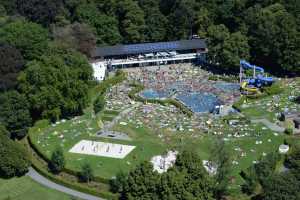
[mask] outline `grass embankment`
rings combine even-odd
[[[40,140],[35,137],[38,136],[38,132],[50,125],[48,121],[44,120],[36,123],[35,127],[31,128],[29,131],[29,139],[31,148],[32,158],[32,163],[34,168],[42,174],[55,182],[59,183],[71,188],[84,192],[92,194],[103,197],[109,199],[114,199],[116,196],[109,192],[108,179],[104,179],[97,176],[95,179],[98,182],[93,182],[88,185],[83,183],[79,183],[77,179],[77,175],[82,165],[78,166],[77,170],[73,170],[72,168],[68,168],[68,165],[73,165],[68,163],[64,170],[65,171],[58,176],[49,173],[47,167],[47,163],[50,158],[50,151],[57,147],[61,141],[53,144],[53,148],[48,148],[45,153],[38,144]],[[89,128],[95,129],[99,128],[98,120],[97,116],[93,116],[92,111],[93,102],[98,98],[106,93],[108,89],[114,85],[119,83],[126,79],[126,74],[122,72],[118,72],[116,76],[108,79],[104,81],[100,84],[91,89],[89,93],[89,97],[91,101],[90,106],[85,110],[85,114],[79,118],[83,120],[85,118],[93,122],[89,124]],[[105,112],[99,113],[100,118],[103,117],[108,117],[116,115],[116,112]],[[87,127],[79,126],[76,131],[81,131],[85,132]],[[67,149],[63,149],[66,151],[65,153],[67,154]],[[67,155],[67,163],[69,158]],[[64,126],[64,128],[70,128],[65,126]]]
[[[24,176],[19,178],[5,179],[0,179],[0,200],[4,200],[8,199],[13,200],[36,200],[40,199],[47,200],[70,200],[71,198],[70,196],[55,190],[47,188],[33,181],[30,177]]]
[[[59,184],[73,189],[79,191],[112,200],[117,199],[117,195],[110,192],[109,191],[109,185],[106,183],[101,183],[102,179],[95,178],[95,180],[87,184],[87,183],[80,182],[78,179],[77,172],[71,171],[73,170],[64,169],[60,174],[56,175],[52,174],[48,169],[48,162],[49,158],[46,157],[38,151],[34,148],[36,148],[31,142],[29,136],[27,141],[27,139],[22,140],[25,146],[26,146],[30,155],[32,166],[35,170],[36,170],[42,175],[52,181]]]

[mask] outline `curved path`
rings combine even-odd
[[[33,168],[29,168],[29,172],[26,175],[33,179],[35,181],[49,188],[51,188],[59,191],[70,195],[81,199],[88,200],[104,200],[102,198],[77,191],[55,183],[47,179],[41,175],[35,170]]]
[[[276,124],[271,122],[267,119],[252,119],[251,122],[254,123],[261,123],[263,124],[273,131],[283,133],[285,130],[285,128],[281,127]]]

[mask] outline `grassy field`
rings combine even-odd
[[[298,94],[299,83],[294,82],[285,84],[286,88],[283,93],[279,94],[278,108],[274,108],[273,101],[274,97],[270,96],[261,99],[251,100],[245,103],[246,107],[241,111],[247,118],[239,120],[238,125],[233,128],[225,119],[219,118],[213,120],[213,125],[208,132],[198,132],[178,131],[172,132],[165,129],[151,129],[144,124],[138,125],[131,121],[126,121],[126,118],[122,119],[127,125],[116,124],[113,128],[113,130],[125,133],[133,140],[129,141],[100,138],[95,135],[101,128],[100,118],[110,121],[121,111],[104,111],[95,116],[91,115],[91,110],[87,109],[84,115],[68,120],[63,120],[56,124],[50,124],[47,122],[40,122],[30,129],[30,138],[40,152],[49,158],[54,149],[60,146],[63,148],[66,159],[66,167],[71,170],[78,171],[84,163],[90,163],[94,171],[96,176],[109,179],[115,176],[119,171],[123,171],[127,172],[142,161],[147,160],[149,161],[153,156],[162,154],[169,150],[176,149],[176,150],[191,149],[199,153],[202,159],[209,159],[212,150],[217,139],[223,139],[227,147],[235,164],[232,165],[232,189],[238,191],[243,181],[239,175],[240,171],[249,167],[267,153],[277,151],[280,144],[282,144],[285,138],[290,138],[287,135],[275,133],[270,130],[262,124],[251,124],[248,119],[257,118],[265,118],[274,121],[276,120],[275,113],[287,107],[290,109],[300,108],[287,98],[292,94]],[[69,153],[68,151],[77,143],[83,139],[113,143],[133,145],[137,147],[127,156],[123,159],[118,159]]]
[[[25,177],[18,178],[14,178],[6,180],[7,179],[0,179],[0,200],[36,200],[40,199],[47,200],[69,200],[73,199],[69,196],[63,193],[45,187],[35,182],[28,177],[24,176]]]
[[[52,151],[59,145],[62,145],[67,161],[67,168],[78,171],[83,164],[87,162],[91,164],[97,176],[106,178],[110,178],[120,171],[127,171],[143,160],[149,160],[155,155],[161,154],[171,149],[181,150],[190,148],[198,152],[203,159],[208,159],[214,143],[219,136],[215,136],[211,134],[203,134],[199,133],[195,135],[187,132],[179,133],[168,133],[167,131],[161,130],[165,136],[163,139],[158,137],[154,131],[144,126],[137,128],[129,122],[127,126],[115,125],[114,130],[123,132],[128,134],[132,141],[126,141],[111,139],[107,139],[96,137],[92,131],[83,132],[85,125],[78,126],[77,133],[82,131],[82,134],[75,137],[76,132],[70,131],[64,133],[64,139],[60,138],[59,133],[67,130],[72,122],[66,121],[67,122],[54,126],[56,127],[48,126],[44,128],[37,126],[30,131],[31,138],[41,152],[43,152],[49,159]],[[286,136],[280,135],[275,136],[272,132],[261,125],[254,124],[248,127],[252,129],[247,137],[235,138],[229,138],[230,130],[225,126],[223,127],[224,131],[222,138],[227,136],[228,140],[226,144],[232,154],[232,159],[240,163],[233,168],[233,175],[237,177],[237,182],[240,182],[238,174],[240,170],[249,167],[253,161],[257,160],[264,154],[276,150],[283,141]],[[77,154],[73,154],[68,152],[70,148],[82,139],[133,145],[137,147],[124,159],[117,159]],[[256,141],[262,141],[262,144],[255,144]],[[240,156],[243,151],[247,156]],[[56,131],[59,134],[52,134]]]

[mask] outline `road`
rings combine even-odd
[[[33,179],[35,181],[49,188],[54,189],[59,191],[70,195],[81,199],[88,200],[104,200],[102,198],[77,191],[55,183],[51,181],[40,175],[37,171],[32,168],[29,168],[29,172],[26,175]]]

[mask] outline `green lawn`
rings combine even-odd
[[[284,89],[282,93],[272,96],[270,96],[264,97],[260,99],[249,99],[245,105],[246,107],[242,109],[242,113],[251,118],[266,118],[270,120],[270,121],[274,121],[276,118],[275,114],[281,112],[283,112],[286,107],[290,110],[300,110],[300,105],[297,105],[289,99],[289,96],[299,96],[300,94],[300,83],[299,79],[297,80],[292,81],[294,82],[288,82],[284,80],[281,81],[281,84]],[[273,96],[278,96],[276,97]]]
[[[24,176],[25,177],[18,178],[14,178],[6,180],[7,179],[0,179],[0,200],[4,200],[8,199],[13,200],[37,200],[41,199],[46,200],[71,200],[71,197],[65,194],[58,191],[47,188],[35,182],[28,177]]]
[[[275,111],[270,109],[270,103],[273,97],[265,97],[267,98],[247,101],[248,108],[242,109],[247,118],[241,118],[237,115],[231,116],[234,118],[239,118],[239,124],[234,128],[221,118],[213,120],[213,124],[208,133],[196,131],[192,132],[184,131],[177,131],[173,132],[164,128],[158,129],[151,129],[144,124],[138,125],[133,121],[121,119],[128,124],[125,126],[118,124],[112,128],[116,131],[125,132],[133,141],[126,141],[111,139],[107,139],[96,137],[96,133],[101,127],[99,120],[103,116],[111,120],[121,111],[103,111],[94,118],[88,108],[84,115],[60,123],[55,125],[51,125],[44,122],[36,124],[30,131],[30,137],[36,146],[46,157],[50,158],[52,152],[58,145],[63,148],[67,162],[66,167],[73,170],[78,171],[84,163],[90,163],[97,177],[110,178],[116,175],[121,170],[127,172],[142,161],[149,160],[155,155],[162,154],[168,150],[174,149],[176,150],[191,149],[198,152],[202,159],[209,159],[214,143],[217,138],[223,139],[232,156],[232,160],[239,164],[232,165],[233,188],[238,190],[243,181],[239,175],[240,171],[247,168],[264,155],[270,152],[277,151],[279,146],[288,136],[281,134],[276,135],[261,124],[252,124],[246,119],[257,118],[266,118],[273,122],[275,115]],[[68,151],[77,143],[82,139],[90,140],[133,145],[137,147],[123,159],[118,159],[69,153]],[[292,108],[296,106],[288,100],[288,95],[298,87],[288,85],[286,89],[280,96],[279,106],[281,110],[286,106]],[[234,132],[243,135],[242,137],[233,137]],[[260,140],[263,144],[255,144]],[[221,132],[223,134],[217,135]]]

